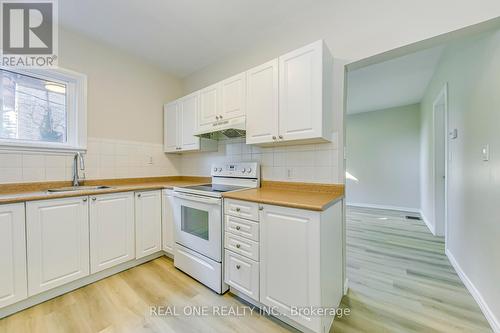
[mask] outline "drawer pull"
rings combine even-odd
[[[236,208],[236,212],[240,212],[240,208]]]
[[[240,226],[236,226],[235,228],[236,230],[240,230],[241,229]]]
[[[259,210],[261,211],[265,208],[263,206],[259,206]]]
[[[240,265],[236,265],[236,267],[238,270],[242,267]]]
[[[240,244],[236,244],[236,248],[240,249],[239,248],[242,246]]]
[[[93,196],[92,201],[96,201],[97,199],[98,198],[94,197]]]
[[[83,198],[83,202],[87,202],[88,199],[87,198]]]

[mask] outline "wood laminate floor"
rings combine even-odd
[[[350,289],[341,304],[351,309],[351,315],[336,320],[332,333],[350,332],[491,332],[487,323],[474,301],[461,282],[446,258],[442,238],[433,237],[421,221],[405,220],[404,213],[369,209],[348,208],[347,234],[348,238],[348,274]],[[290,332],[291,328],[268,317],[255,314],[233,313],[229,316],[182,316],[183,308],[188,305],[203,306],[230,306],[243,310],[247,305],[230,295],[219,296],[173,267],[173,262],[167,258],[161,258],[110,277],[0,320],[0,333],[118,332]],[[165,305],[175,306],[180,315],[155,316],[150,314],[150,306]]]

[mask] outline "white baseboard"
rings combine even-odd
[[[467,276],[458,263],[447,247],[445,251],[450,262],[454,268],[461,280],[464,284],[473,297],[495,333],[500,333],[500,318],[497,318],[493,312],[484,300],[482,296],[472,282]]]
[[[416,213],[420,213],[420,209],[418,208],[406,207],[397,206],[385,205],[374,204],[360,203],[351,203],[347,202],[346,205],[349,206],[367,208],[381,209],[407,212]]]
[[[421,209],[419,212],[421,216],[422,219],[428,228],[435,237],[436,233],[435,225],[432,225],[429,220],[425,215]]]

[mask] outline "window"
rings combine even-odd
[[[0,69],[0,149],[23,150],[56,150],[73,151],[84,150],[86,145],[86,79],[83,75],[61,70],[20,71],[8,69]]]

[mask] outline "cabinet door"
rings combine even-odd
[[[95,273],[135,258],[135,238],[134,215],[134,196],[132,192],[94,196],[91,198],[90,215],[90,253],[91,273]]]
[[[245,111],[246,83],[246,73],[242,73],[227,79],[221,82],[221,110],[222,120],[232,119],[237,117],[244,116],[246,112]]]
[[[172,102],[164,106],[164,152],[174,152],[178,150],[177,148],[179,147],[178,142],[179,133],[178,132],[178,102]]]
[[[24,203],[19,204],[5,205],[0,205],[0,302],[0,308],[17,302],[27,298],[26,244],[25,233],[25,214]]]
[[[291,307],[320,307],[320,214],[315,212],[269,205],[262,205],[260,229],[260,302],[271,307],[275,307],[282,313],[303,325],[314,330],[318,329],[320,322],[320,317],[308,317],[304,315],[291,316]]]
[[[196,117],[198,110],[199,98],[199,94],[195,93],[185,97],[180,100],[179,105],[179,123],[180,139],[179,146],[182,151],[193,150],[198,150],[200,147],[200,138],[194,136],[196,128]]]
[[[161,249],[161,191],[145,191],[136,193],[135,206],[136,245],[136,258],[141,258],[162,250]]]
[[[279,128],[282,140],[296,140],[320,137],[322,133],[322,62],[323,42],[319,41],[284,55],[279,58]]]
[[[220,109],[220,84],[215,84],[203,89],[199,92],[200,96],[200,108],[198,114],[198,123],[197,123],[199,131],[204,130],[211,128],[213,124],[217,122],[217,117],[221,114]]]
[[[246,126],[246,144],[255,144],[273,142],[273,137],[278,138],[278,67],[278,58],[252,69],[247,72],[247,97]]]
[[[89,238],[88,197],[75,197],[73,198],[55,199],[30,202],[26,203],[27,252],[28,272],[28,291],[31,296],[89,275]]]
[[[173,191],[164,191],[162,198],[162,249],[170,254],[174,253],[174,219],[173,202],[174,200]]]

